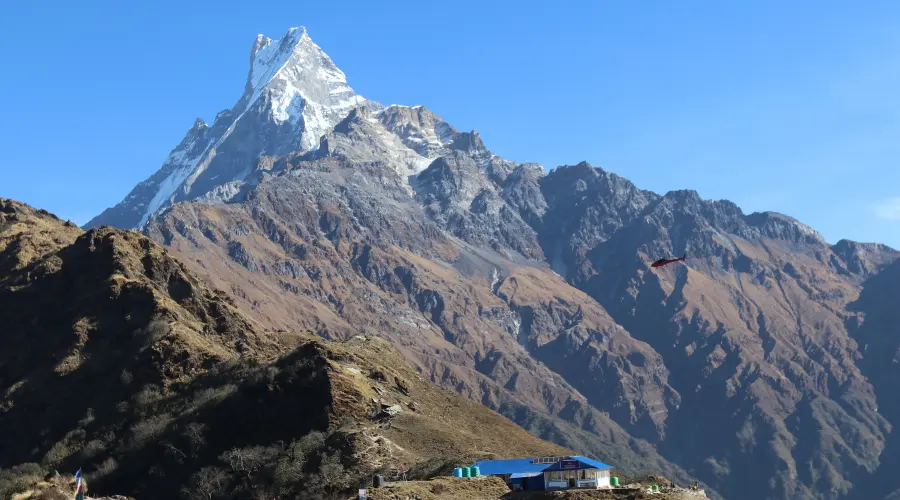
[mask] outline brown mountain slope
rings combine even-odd
[[[0,467],[39,461],[43,470],[86,470],[93,494],[122,493],[139,498],[245,498],[251,495],[315,497],[365,484],[372,473],[404,463],[412,465],[412,476],[424,478],[480,458],[564,454],[569,450],[538,439],[495,412],[438,387],[417,372],[390,344],[372,337],[355,336],[342,343],[330,343],[316,337],[263,331],[240,314],[225,294],[209,288],[162,248],[138,233],[102,228],[82,233],[51,216],[6,200],[0,200],[0,262],[9,270],[0,281],[0,323],[7,348],[0,353],[0,427],[17,430],[0,435]]]
[[[614,319],[658,352],[671,372],[670,383],[681,396],[680,410],[669,407],[659,441],[663,455],[692,470],[724,492],[743,492],[751,497],[818,498],[865,497],[866,477],[878,468],[893,424],[878,409],[877,389],[861,369],[862,351],[847,327],[858,321],[848,305],[858,297],[861,282],[899,254],[888,247],[842,242],[831,248],[811,229],[788,217],[770,213],[744,216],[734,204],[701,200],[694,192],[684,191],[644,198],[637,218],[606,206],[607,214],[618,214],[617,229],[609,234],[590,233],[590,240],[575,231],[556,234],[566,247],[563,261],[569,280],[603,304]],[[593,183],[614,175],[582,165],[562,168],[550,182]],[[547,213],[545,222],[582,213],[582,226],[598,211],[590,200],[587,208],[559,207],[560,214]],[[679,255],[688,253],[688,262],[651,271],[645,264],[661,255]],[[618,186],[614,199],[638,199],[637,189],[627,183]]]
[[[241,308],[272,328],[284,328],[316,318],[320,334],[338,336],[357,331],[380,334],[392,341],[431,378],[526,425],[532,411],[561,419],[609,442],[621,443],[626,432],[656,444],[664,456],[726,492],[757,497],[838,498],[859,493],[860,480],[877,470],[893,424],[876,411],[876,390],[859,368],[859,347],[846,326],[856,315],[847,306],[859,295],[860,283],[898,255],[887,247],[846,242],[830,247],[808,227],[777,213],[743,215],[732,203],[703,201],[693,192],[675,192],[662,196],[638,191],[629,183],[586,165],[562,168],[537,181],[546,192],[566,191],[565,182],[573,182],[572,192],[600,189],[597,195],[580,197],[584,206],[566,204],[574,198],[549,198],[544,213],[534,222],[552,264],[576,289],[542,265],[497,249],[481,248],[431,228],[428,220],[398,194],[390,204],[349,165],[336,161],[325,163],[287,161],[282,172],[266,177],[240,204],[179,204],[151,223],[147,233],[168,245],[217,286],[235,286]],[[650,271],[645,264],[659,255],[679,254],[689,252],[689,263]]]
[[[380,202],[393,196],[390,186],[379,192],[349,165],[338,162],[314,163],[293,162],[280,174],[268,176],[249,193],[246,204],[179,204],[148,225],[146,233],[169,248],[200,275],[219,287],[231,289],[243,310],[271,329],[311,328],[326,337],[341,337],[357,333],[379,335],[389,340],[430,379],[498,411],[545,438],[599,456],[637,473],[654,469],[689,482],[689,475],[661,458],[647,443],[634,439],[609,417],[615,413],[627,422],[654,427],[652,410],[640,402],[677,397],[667,386],[667,372],[651,349],[630,337],[598,305],[543,266],[505,258],[493,250],[482,250],[441,232],[410,204]],[[588,367],[580,381],[589,392],[583,394],[553,370],[567,356],[578,356]],[[349,171],[338,177],[336,169]]]

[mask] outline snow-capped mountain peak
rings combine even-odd
[[[304,27],[290,28],[280,40],[274,40],[262,34],[258,34],[251,51],[250,67],[246,89],[249,93],[264,86],[271,80],[275,73],[287,63],[296,48],[304,41],[311,41]]]
[[[290,28],[281,39],[274,40],[263,35],[257,36],[252,46],[248,76],[243,95],[231,109],[220,112],[210,127],[199,119],[154,175],[137,185],[121,203],[105,211],[88,223],[87,228],[105,224],[130,228],[140,227],[155,213],[178,201],[202,197],[225,183],[233,187],[244,183],[260,155],[280,155],[313,150],[319,145],[319,140],[356,107],[364,106],[379,110],[383,107],[358,95],[349,86],[345,75],[322,49],[312,41],[304,27]],[[234,194],[236,188],[227,191]]]
[[[495,159],[475,132],[462,133],[424,106],[382,105],[357,95],[347,82],[346,75],[310,37],[305,28],[290,28],[279,40],[258,35],[252,43],[248,72],[243,94],[233,107],[218,113],[210,126],[198,119],[156,173],[136,186],[123,201],[91,220],[86,227],[94,227],[105,224],[127,228],[141,228],[156,214],[179,201],[225,202],[240,199],[247,188],[258,182],[257,165],[261,156],[285,156],[297,154],[311,158],[336,157],[351,164],[380,165],[388,180],[411,193],[408,177],[418,175],[441,156],[459,153],[469,156],[493,178],[501,179],[511,171],[512,163]]]
[[[245,106],[248,110],[261,98],[267,98],[270,118],[276,123],[303,120],[307,130],[299,145],[299,151],[306,151],[315,147],[320,137],[345,116],[353,108],[367,101],[349,88],[345,75],[322,49],[312,41],[304,27],[292,28],[279,40],[274,40],[259,34],[252,50],[250,69],[245,90]]]

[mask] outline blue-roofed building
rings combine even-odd
[[[610,488],[610,472],[613,466],[582,456],[572,456],[561,460],[544,469],[543,473],[545,485],[545,489],[564,489],[572,487],[585,488]]]
[[[540,459],[530,458],[499,460],[488,460],[475,463],[479,468],[479,473],[483,475],[500,476],[514,491],[521,490],[544,490],[544,484],[543,470],[551,464],[550,459],[560,457],[544,457]]]
[[[583,456],[556,456],[500,460],[488,460],[477,462],[480,474],[502,477],[513,490],[534,490],[580,488],[609,488],[611,466]]]

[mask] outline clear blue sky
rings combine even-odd
[[[844,238],[900,244],[900,1],[656,1],[634,2],[591,1],[534,3],[497,1],[417,2],[211,1],[157,0],[152,2],[11,0],[0,6],[0,44],[4,56],[0,98],[0,196],[15,198],[82,223],[122,199],[135,184],[154,172],[198,116],[208,121],[239,98],[247,73],[251,45],[258,32],[277,39],[290,27],[302,25],[346,73],[351,86],[364,96],[385,103],[424,104],[461,129],[477,129],[494,152],[517,161],[538,161],[551,168],[584,160],[630,178],[641,187],[659,192],[683,188],[696,189],[704,198],[729,198],[748,211],[775,210],[794,216],[821,231],[831,242]]]

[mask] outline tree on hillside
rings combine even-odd
[[[204,467],[191,476],[190,485],[182,491],[185,497],[191,500],[210,500],[223,493],[229,481],[229,477],[226,472],[219,468],[215,467]]]

